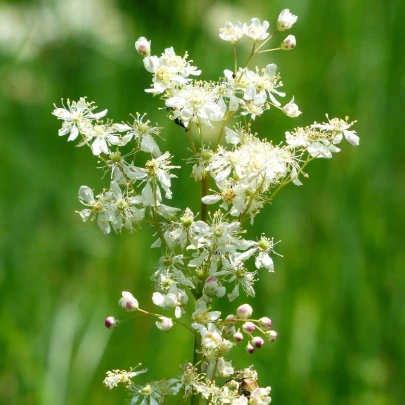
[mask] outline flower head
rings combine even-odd
[[[234,26],[231,22],[226,22],[224,26],[224,27],[219,30],[219,34],[220,38],[233,44],[234,44],[240,40],[243,36],[244,35],[243,28],[242,24],[238,21]]]
[[[267,31],[269,27],[269,23],[264,20],[262,24],[258,18],[253,18],[251,19],[251,23],[250,25],[244,24],[243,27],[243,31],[246,36],[247,36],[255,43],[262,41],[269,37],[269,32],[268,34]]]

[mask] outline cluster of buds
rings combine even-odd
[[[151,315],[159,319],[155,323],[158,328],[163,331],[167,331],[171,329],[173,325],[173,320],[170,318],[162,316],[158,314],[152,313],[139,308],[139,304],[136,298],[129,292],[123,290],[122,295],[118,303],[125,311],[129,312],[133,312],[138,311],[144,314]],[[110,316],[105,319],[105,326],[109,329],[113,329],[119,326],[120,322],[118,319],[112,316]]]
[[[246,346],[246,353],[253,354],[255,350],[262,347],[266,340],[273,343],[278,337],[277,331],[271,330],[272,322],[267,316],[256,320],[251,318],[254,309],[248,304],[243,304],[237,308],[236,315],[232,314],[227,316],[224,321],[219,321],[222,330],[227,336],[232,335],[233,340],[237,343],[244,341],[244,334],[247,336],[248,342]],[[258,331],[263,337],[257,335]]]

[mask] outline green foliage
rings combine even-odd
[[[151,39],[153,54],[173,45],[180,54],[187,48],[195,65],[203,69],[203,79],[218,77],[225,68],[232,68],[232,46],[219,40],[217,30],[226,20],[268,19],[274,27],[279,12],[287,7],[300,18],[291,33],[298,37],[295,51],[260,55],[260,59],[278,64],[288,94],[293,94],[304,113],[293,121],[274,112],[258,120],[254,128],[261,136],[280,141],[285,130],[323,120],[325,112],[359,120],[356,129],[362,140],[359,148],[345,148],[329,162],[313,162],[303,187],[288,186],[258,218],[251,235],[264,231],[281,241],[276,250],[285,256],[275,259],[276,274],[263,274],[255,307],[260,316],[270,314],[280,339],[272,345],[265,345],[255,359],[262,386],[271,385],[274,404],[347,404],[388,405],[405,403],[405,313],[403,309],[405,291],[403,234],[404,206],[403,115],[399,108],[405,85],[400,36],[403,30],[404,6],[400,1],[383,4],[376,1],[305,2],[297,0],[268,2],[156,1],[147,6],[142,2],[77,2],[73,0],[53,2],[46,10],[44,4],[13,2],[0,4],[0,13],[8,17],[7,36],[0,40],[1,197],[0,208],[0,404],[116,404],[125,402],[123,390],[108,391],[101,384],[107,369],[126,369],[141,362],[150,369],[144,380],[172,376],[180,363],[192,358],[192,340],[176,327],[167,336],[156,329],[152,319],[139,316],[111,332],[104,328],[103,321],[107,315],[122,315],[117,303],[123,289],[132,291],[142,306],[153,308],[149,277],[156,265],[157,255],[148,248],[155,238],[147,227],[134,235],[103,235],[94,224],[84,224],[74,211],[80,206],[75,195],[83,183],[100,190],[102,183],[94,169],[95,158],[85,148],[77,149],[56,135],[60,124],[51,116],[52,104],[62,97],[94,99],[116,121],[128,119],[128,113],[147,112],[150,119],[165,127],[163,137],[180,165],[186,156],[183,147],[186,135],[182,129],[167,120],[159,102],[142,92],[151,81],[132,45],[141,34]],[[180,179],[173,182],[173,194],[184,208],[197,191]],[[248,367],[253,361],[242,349],[234,360],[235,367]],[[246,300],[242,296],[233,308]],[[198,201],[190,209],[198,211]],[[282,33],[274,41],[284,40]],[[69,7],[77,13],[70,16]]]

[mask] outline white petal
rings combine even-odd
[[[79,133],[79,131],[77,127],[75,126],[77,125],[73,125],[71,128],[69,138],[68,136],[68,141],[73,141],[78,137]]]
[[[161,293],[157,292],[155,292],[154,294],[153,292],[152,300],[154,304],[158,306],[162,306],[164,301],[164,297]]]
[[[87,118],[92,119],[98,119],[103,117],[107,114],[108,110],[106,109],[98,113],[93,114],[89,114],[87,117]]]
[[[89,187],[85,186],[81,186],[78,192],[78,195],[81,200],[87,203],[92,203],[94,200],[94,196],[93,192]]]
[[[205,204],[213,204],[221,200],[221,196],[217,195],[209,195],[202,198],[202,202]]]
[[[132,130],[132,127],[128,126],[130,125],[122,124],[114,124],[114,127],[120,132],[124,132]]]

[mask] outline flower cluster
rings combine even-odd
[[[88,186],[79,187],[79,201],[86,207],[79,212],[83,221],[96,221],[102,233],[119,232],[124,228],[131,232],[145,223],[155,228],[157,238],[150,247],[161,250],[159,262],[150,277],[154,284],[151,302],[159,308],[157,314],[142,306],[132,294],[124,290],[118,304],[126,313],[139,312],[152,317],[158,330],[166,332],[179,325],[195,339],[194,362],[181,365],[179,374],[169,380],[153,381],[143,385],[134,383],[132,379],[148,370],[109,371],[103,383],[110,389],[121,383],[130,391],[132,405],[162,405],[168,396],[192,397],[193,404],[263,405],[271,403],[270,387],[259,387],[257,374],[253,366],[237,369],[229,358],[229,351],[241,343],[250,356],[268,342],[274,342],[278,337],[268,316],[253,317],[253,307],[247,303],[237,307],[235,312],[224,316],[218,308],[220,299],[235,300],[241,293],[252,299],[255,295],[255,286],[263,270],[274,272],[275,238],[263,234],[255,240],[245,238],[246,228],[288,183],[302,186],[306,165],[315,158],[331,158],[344,137],[351,145],[359,145],[359,138],[352,128],[355,122],[335,118],[285,132],[285,142],[276,144],[252,131],[254,120],[270,109],[275,109],[294,119],[302,113],[292,97],[286,104],[279,101],[286,95],[282,90],[281,77],[274,62],[262,67],[248,67],[256,54],[279,50],[290,50],[296,47],[295,36],[289,35],[275,48],[263,49],[276,34],[292,28],[298,18],[287,9],[280,12],[275,30],[271,33],[269,22],[252,18],[250,23],[228,22],[219,31],[219,37],[234,47],[233,67],[225,70],[218,80],[209,82],[195,79],[201,72],[186,55],[179,57],[171,46],[159,56],[151,55],[151,41],[141,36],[135,43],[136,50],[142,56],[145,69],[152,74],[152,85],[144,91],[160,97],[169,118],[186,131],[192,154],[188,160],[188,172],[195,181],[201,183],[200,212],[177,206],[172,194],[172,180],[181,169],[172,153],[161,149],[159,138],[162,128],[151,123],[144,114],[135,113],[130,122],[114,122],[110,119],[104,120],[107,110],[97,113],[95,105],[83,97],[60,108],[55,106],[53,113],[63,123],[58,135],[68,135],[68,141],[78,140],[77,146],[88,146],[98,158],[99,167],[109,179],[107,187],[97,194]],[[237,44],[246,36],[252,45],[251,55],[244,64],[238,65]],[[110,315],[104,325],[111,330],[121,325],[119,319]]]

